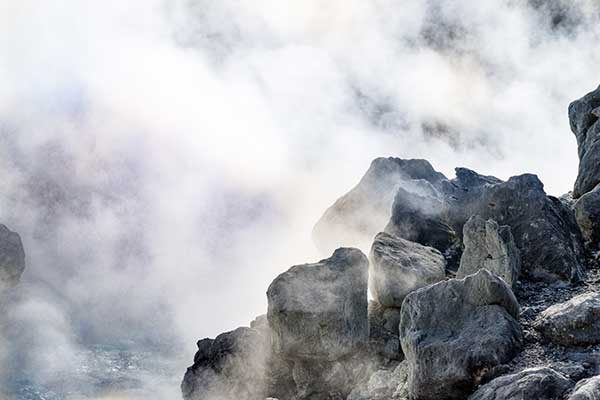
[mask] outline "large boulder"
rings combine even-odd
[[[239,399],[258,400],[264,399],[267,393],[267,364],[270,352],[270,343],[267,335],[259,330],[247,327],[242,327],[230,332],[224,333],[213,339],[203,339],[198,342],[198,350],[194,358],[194,364],[188,368],[183,380],[181,387],[183,398],[187,400],[200,400],[204,399],[219,400]]]
[[[324,254],[330,254],[336,247],[345,246],[368,248],[375,234],[383,229],[390,218],[392,203],[399,187],[403,187],[407,190],[421,193],[424,185],[430,184],[435,185],[446,179],[444,175],[434,170],[430,163],[425,160],[411,159],[390,158],[376,158],[366,173],[355,187],[336,201],[332,206],[328,208],[314,227],[313,236],[318,247]]]
[[[402,362],[394,368],[378,370],[371,374],[368,380],[356,387],[347,398],[347,400],[408,400],[407,382],[408,374],[408,367],[406,362]]]
[[[569,301],[551,306],[542,312],[535,322],[535,328],[541,332],[545,337],[553,342],[566,346],[584,346],[596,344],[600,344],[600,293],[594,292],[589,292],[576,296]]]
[[[578,174],[574,187],[573,194],[574,198],[578,198],[584,194],[591,191],[600,181],[600,126],[597,122],[600,117],[600,87],[573,102],[569,105],[569,113],[570,127],[576,138],[578,147],[578,155],[580,160]]]
[[[548,367],[526,369],[514,374],[499,377],[480,387],[474,394],[469,397],[469,400],[558,400],[563,399],[563,396],[572,388],[573,383],[570,379]]]
[[[435,283],[445,279],[445,269],[446,263],[444,258],[438,250],[381,232],[377,235],[372,246],[370,256],[369,280],[371,293],[377,301],[385,307],[401,307],[404,299],[409,293],[421,287]]]
[[[463,236],[464,248],[456,278],[461,278],[474,273],[481,269],[486,269],[500,277],[512,287],[516,284],[521,268],[521,263],[519,251],[516,246],[509,226],[499,226],[493,219],[485,220],[479,216],[472,216],[463,227]]]
[[[583,276],[584,253],[582,236],[572,211],[557,198],[546,195],[543,185],[536,175],[529,174],[511,177],[507,182],[491,183],[479,183],[475,186],[469,186],[470,178],[465,183],[460,175],[452,182],[459,188],[450,199],[451,223],[458,231],[472,215],[478,215],[485,219],[493,219],[500,225],[510,226],[516,244],[520,251],[522,262],[522,273],[525,278],[550,282],[561,281],[565,282],[580,281]]]
[[[419,400],[448,399],[464,399],[473,389],[489,369],[509,361],[517,354],[522,345],[523,337],[521,328],[517,320],[519,313],[519,305],[509,286],[501,279],[486,270],[481,270],[475,274],[461,279],[453,279],[420,289],[408,295],[403,302],[399,329],[401,344],[409,369],[408,390],[412,399]]]
[[[331,257],[312,264],[298,265],[281,274],[272,282],[267,291],[269,324],[274,334],[275,350],[290,358],[327,360],[332,361],[366,347],[368,337],[368,301],[367,297],[368,275],[368,260],[360,250],[349,248],[340,248],[335,251]]]
[[[0,289],[3,287],[12,287],[18,283],[25,268],[25,253],[20,236],[16,233],[10,230],[4,225],[0,225]]]
[[[600,376],[594,376],[594,377],[587,379],[582,380],[577,383],[573,391],[568,400],[596,400],[600,399]]]
[[[384,364],[393,361],[401,360],[403,356],[400,348],[399,329],[400,315],[401,309],[396,307],[385,307],[374,300],[369,303],[369,348],[371,353],[381,360]]]
[[[595,251],[599,250],[600,242],[600,186],[591,191],[584,194],[577,200],[573,206],[577,222],[580,228],[586,245],[590,250]]]

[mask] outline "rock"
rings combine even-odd
[[[600,126],[597,122],[600,115],[600,87],[595,90],[587,94],[583,97],[573,102],[569,106],[569,113],[570,127],[576,138],[578,147],[579,165],[578,175],[574,186],[573,197],[577,199],[594,188],[600,181],[600,139]]]
[[[600,399],[600,376],[596,376],[591,378],[582,380],[577,383],[570,397],[568,397],[568,400],[596,400]]]
[[[404,239],[437,249],[441,252],[451,261],[456,258],[460,250],[460,237],[448,223],[448,207],[444,199],[432,186],[429,191],[414,192],[399,188],[393,202],[391,219],[385,228],[385,232]]]
[[[521,268],[521,263],[519,251],[516,246],[509,226],[499,226],[492,218],[486,221],[478,216],[472,216],[463,227],[463,236],[464,248],[456,278],[461,278],[474,273],[483,268],[488,270],[500,277],[512,287],[516,284]]]
[[[479,382],[486,372],[496,366],[510,361],[520,350],[523,339],[522,330],[516,319],[519,314],[519,305],[509,286],[502,280],[486,270],[482,270],[462,279],[452,279],[417,290],[406,297],[401,310],[400,334],[401,346],[407,361],[409,370],[408,388],[411,399],[421,400],[446,399],[464,399]]]
[[[0,225],[0,287],[12,287],[18,283],[25,268],[25,253],[20,236],[16,233],[11,231],[4,225]]]
[[[266,397],[267,383],[267,363],[270,352],[270,343],[267,337],[257,329],[242,327],[230,332],[224,333],[214,339],[203,339],[198,342],[198,350],[194,358],[194,364],[188,368],[181,386],[183,398],[187,400],[195,400],[208,399],[221,400],[237,398],[262,400]]]
[[[600,344],[600,293],[593,292],[589,292],[574,297],[570,300],[563,303],[553,305],[543,311],[535,322],[535,328],[541,332],[545,337],[553,342],[567,346],[585,346],[595,344]]]
[[[368,381],[356,387],[347,398],[347,400],[408,400],[407,384],[408,368],[406,362],[402,362],[394,368],[387,370],[378,370],[371,375]]]
[[[360,250],[349,248],[340,248],[329,258],[313,264],[298,265],[281,274],[272,282],[267,291],[269,324],[274,334],[274,345],[277,352],[284,354],[286,358],[327,360],[333,361],[365,347],[368,339],[368,309],[367,290],[368,260]]]
[[[547,367],[536,368],[527,369],[517,373],[500,377],[495,379],[479,388],[474,394],[469,397],[469,400],[523,400],[527,399],[544,400],[561,400],[568,390],[573,386],[573,382],[561,374]]]
[[[383,233],[378,233],[371,248],[370,259],[369,277],[371,293],[377,301],[385,307],[401,307],[403,300],[407,294],[421,287],[435,283],[445,279],[445,259],[438,250]]]
[[[485,219],[493,219],[500,225],[509,225],[521,255],[523,276],[528,279],[552,283],[557,281],[576,282],[582,280],[584,256],[582,236],[572,211],[565,204],[555,197],[547,196],[543,189],[543,185],[535,175],[526,174],[512,177],[506,182],[469,186],[459,177],[451,182],[461,190],[456,190],[449,201],[451,213],[450,220],[452,226],[458,229],[473,215],[478,215]]]
[[[398,330],[400,319],[400,308],[390,307],[385,307],[374,301],[369,302],[369,344],[370,352],[376,355],[385,363],[396,360],[401,360],[403,357],[400,347],[399,330]]]
[[[350,246],[362,248],[368,248],[377,232],[382,231],[391,216],[391,207],[398,188],[403,187],[407,190],[419,192],[423,189],[423,182],[435,185],[446,179],[444,175],[434,170],[432,166],[426,160],[406,160],[392,157],[375,159],[366,173],[357,185],[328,208],[314,227],[313,236],[318,248],[325,254],[329,254],[336,248],[342,246]]]
[[[574,209],[576,219],[581,231],[587,248],[593,251],[599,250],[600,240],[600,187],[596,187],[595,189],[582,195],[575,203],[573,207]]]

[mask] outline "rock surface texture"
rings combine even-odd
[[[595,377],[587,379],[582,380],[578,382],[572,394],[568,398],[568,400],[596,400],[600,399],[600,376],[595,376]]]
[[[377,301],[385,307],[401,307],[404,299],[409,293],[421,287],[435,283],[445,279],[445,269],[446,263],[444,258],[438,250],[383,233],[379,233],[375,238],[370,254],[369,283],[372,294]]]
[[[25,253],[20,236],[16,233],[11,231],[4,225],[0,225],[0,287],[10,287],[16,285],[19,281],[22,274],[25,268]]]
[[[469,397],[470,400],[560,400],[572,388],[573,382],[566,377],[550,368],[544,367],[529,369],[517,373],[497,378],[479,388],[474,394]]]
[[[484,269],[461,280],[454,279],[421,289],[408,295],[402,307],[400,330],[401,345],[408,364],[408,389],[411,398],[420,400],[437,399],[464,399],[472,390],[489,369],[509,361],[518,353],[522,344],[522,332],[517,320],[519,313],[519,306],[509,286],[501,279]]]
[[[536,322],[536,327],[545,337],[554,342],[567,346],[583,346],[595,344],[600,344],[600,293],[594,292],[589,292],[577,296],[566,302],[554,305],[543,311]]]
[[[463,227],[464,250],[460,262],[460,266],[457,272],[457,277],[461,278],[474,273],[481,269],[486,269],[505,280],[510,286],[514,286],[517,282],[521,267],[521,263],[519,251],[516,246],[509,226],[500,226],[492,219],[486,221],[478,216],[472,216]]]

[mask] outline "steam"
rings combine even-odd
[[[116,344],[130,348],[158,349],[182,368],[191,362],[195,340],[243,325],[266,310],[265,291],[270,281],[285,268],[319,258],[309,236],[313,223],[337,197],[355,185],[375,156],[425,158],[450,177],[455,166],[464,166],[505,179],[520,172],[538,173],[549,193],[559,195],[571,189],[577,169],[577,154],[566,116],[567,103],[597,86],[598,1],[590,0],[544,2],[496,0],[474,3],[412,0],[271,2],[267,1],[202,0],[102,2],[63,1],[60,5],[25,0],[0,3],[0,212],[0,220],[23,237],[28,263],[19,294],[9,294],[7,319],[2,326],[0,358],[16,361],[30,378],[45,383],[56,371],[68,373],[80,351],[92,344]],[[0,368],[0,381],[14,379],[14,373]],[[173,385],[165,398],[179,390]]]

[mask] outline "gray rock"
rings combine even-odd
[[[377,235],[372,246],[370,256],[369,280],[371,293],[377,301],[385,307],[401,307],[403,299],[411,292],[421,287],[435,283],[445,279],[445,269],[446,263],[444,258],[438,250],[396,237],[382,232]]]
[[[417,400],[450,399],[464,399],[479,382],[488,370],[511,360],[521,348],[523,339],[522,330],[516,319],[519,314],[519,305],[509,286],[502,280],[486,270],[480,271],[463,279],[453,279],[420,289],[408,295],[403,302],[399,331],[402,349],[408,363],[409,371],[408,387],[411,398]]]
[[[486,221],[478,216],[472,216],[463,227],[463,238],[464,248],[456,278],[461,278],[474,273],[483,268],[488,270],[505,280],[512,288],[516,284],[521,268],[521,263],[519,251],[516,246],[509,226],[499,226],[492,218]]]
[[[590,250],[594,251],[599,249],[600,241],[600,187],[596,187],[595,189],[582,195],[575,203],[573,207],[574,209],[576,219],[582,233],[586,245]]]
[[[534,326],[538,330],[548,339],[553,342],[567,346],[585,346],[600,343],[600,293],[593,292],[589,292],[577,296],[566,302],[554,305],[543,311],[535,322]]]
[[[408,367],[406,362],[402,362],[395,367],[396,368],[379,370],[374,372],[365,383],[361,384],[354,389],[347,398],[347,400],[408,400],[407,380],[408,376]]]
[[[572,211],[565,204],[555,197],[547,196],[543,189],[543,185],[535,175],[526,174],[512,177],[506,182],[479,185],[469,187],[460,176],[451,182],[458,188],[449,200],[451,213],[450,221],[457,231],[473,215],[478,215],[485,219],[493,219],[500,225],[510,225],[517,246],[520,251],[522,263],[522,274],[526,279],[550,282],[563,281],[570,282],[582,280],[584,253],[582,236]]]
[[[12,287],[18,283],[25,268],[25,253],[20,236],[16,233],[11,231],[4,225],[0,225],[0,287]]]
[[[479,388],[474,394],[469,397],[470,400],[559,400],[573,387],[573,382],[561,374],[547,367],[527,369],[517,373],[500,377],[495,379]]]
[[[399,331],[400,313],[400,308],[390,307],[385,307],[372,300],[369,304],[369,344],[370,352],[380,358],[383,363],[395,360],[401,360],[403,357],[400,347]]]
[[[325,361],[333,361],[366,347],[368,339],[368,311],[367,289],[368,261],[365,255],[357,249],[342,248],[335,251],[331,257],[312,264],[298,265],[281,274],[272,282],[267,291],[269,324],[274,334],[274,345],[277,352],[283,354],[285,358],[304,359],[315,359]]]
[[[194,364],[188,368],[183,380],[181,387],[183,398],[187,400],[199,400],[203,399],[220,400],[227,400],[236,398],[253,400],[265,399],[267,389],[267,364],[270,351],[270,343],[267,337],[257,329],[242,327],[230,332],[224,333],[213,339],[203,339],[198,342],[198,350],[194,358]]]
[[[570,127],[576,138],[578,146],[578,155],[580,160],[578,173],[573,192],[573,197],[577,199],[584,194],[592,190],[600,181],[600,139],[600,126],[597,122],[600,116],[600,87],[595,90],[587,94],[583,97],[573,102],[569,106],[569,113]]]
[[[577,383],[573,391],[568,400],[600,400],[600,376],[596,376],[591,378],[582,380]]]
[[[366,173],[357,185],[328,208],[314,227],[313,236],[318,248],[325,254],[330,254],[336,247],[347,246],[366,248],[370,245],[375,234],[383,229],[391,216],[391,207],[398,188],[403,187],[407,190],[419,192],[426,189],[424,183],[435,185],[446,179],[444,175],[434,170],[432,166],[426,160],[406,160],[392,157],[375,159]]]

